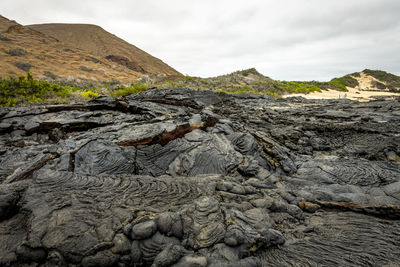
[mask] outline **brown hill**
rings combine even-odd
[[[75,47],[85,50],[96,56],[108,59],[132,70],[144,73],[174,75],[182,75],[159,59],[154,57],[133,45],[104,30],[100,27],[95,25],[81,24],[38,24],[36,25],[29,25],[30,28],[44,33],[47,35],[52,36],[66,44]]]
[[[45,78],[51,80],[84,81],[102,82],[119,81],[125,83],[137,81],[143,74],[109,60],[94,56],[88,52],[61,42],[55,38],[47,35],[32,28],[21,25],[4,17],[0,16],[0,77],[23,75],[28,71],[32,73],[35,78]]]

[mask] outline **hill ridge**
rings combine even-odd
[[[87,52],[64,43],[55,38],[35,29],[25,26],[1,16],[0,19],[0,62],[2,66],[0,69],[0,76],[3,77],[24,75],[29,71],[36,79],[58,80],[56,81],[79,83],[93,83],[100,84],[112,82],[125,83],[129,83],[136,82],[143,74],[120,65],[116,65],[113,61],[94,56]]]
[[[108,57],[113,58],[120,58],[114,61],[116,63],[125,66],[130,64],[137,66],[133,70],[145,73],[167,75],[181,75],[181,74],[161,60],[151,55],[138,47],[107,31],[100,26],[93,24],[71,23],[47,23],[43,24],[27,25],[29,27],[54,37],[64,43],[87,51],[96,56],[104,58]]]

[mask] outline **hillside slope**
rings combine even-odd
[[[87,51],[96,56],[109,59],[132,70],[144,73],[174,75],[182,75],[159,59],[154,57],[133,45],[106,31],[99,26],[86,24],[38,24],[36,25],[29,25],[29,27],[54,37],[67,44]]]
[[[31,72],[35,78],[47,78],[51,80],[59,80],[75,82],[87,81],[99,83],[103,82],[118,81],[126,83],[137,81],[143,74],[112,62],[113,61],[94,56],[87,52],[78,48],[64,44],[55,38],[33,29],[19,24],[4,17],[0,16],[0,76],[3,77],[21,75],[25,75],[26,72]]]
[[[355,99],[365,98],[370,100],[370,97],[399,95],[400,91],[400,77],[383,71],[371,70],[367,69],[361,72],[353,73],[324,82],[318,81],[284,81],[274,80],[260,73],[256,69],[252,68],[215,77],[205,78],[187,76],[183,77],[155,79],[151,79],[148,77],[141,78],[140,82],[146,84],[150,87],[156,86],[160,88],[168,88],[183,87],[195,90],[210,90],[235,94],[240,93],[264,94],[274,96],[303,96],[315,98],[334,98],[345,97]]]
[[[360,88],[366,90],[366,89],[375,90],[384,90],[396,92],[400,92],[400,77],[398,76],[384,71],[376,70],[365,69],[365,70],[359,73],[353,74],[354,78],[358,80],[360,84]]]
[[[293,95],[287,95],[284,97],[297,96],[302,96],[310,99],[333,98],[344,98],[353,100],[366,101],[378,98],[382,98],[389,99],[400,95],[400,77],[396,75],[379,70],[373,70],[365,69],[365,70],[347,75],[340,78],[336,78],[332,80],[346,87],[346,91],[340,92],[337,91],[332,88],[328,88],[328,90],[323,90],[319,92],[315,91],[308,94],[301,93]]]

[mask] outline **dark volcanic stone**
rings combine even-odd
[[[131,231],[131,236],[133,240],[139,240],[144,239],[149,237],[155,233],[157,229],[156,223],[152,220],[150,220],[145,222],[144,222],[134,225]]]
[[[183,234],[183,227],[180,215],[175,213],[167,212],[166,213],[162,213],[160,214],[154,219],[157,225],[158,230],[162,233],[168,236],[172,235],[178,238],[182,238]]]
[[[165,267],[170,266],[178,261],[186,252],[186,251],[183,247],[179,245],[169,244],[164,248],[162,252],[158,254],[154,260],[153,265],[151,266],[158,267]]]
[[[3,109],[0,115],[0,266],[270,266],[317,265],[357,266],[394,265],[399,263],[400,195],[400,99],[388,101],[355,102],[346,100],[275,99],[263,96],[235,95],[177,88],[170,90],[152,90],[118,99],[105,96],[86,103]]]

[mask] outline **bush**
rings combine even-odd
[[[339,78],[335,78],[328,82],[328,85],[332,88],[339,91],[348,91],[346,87],[355,87],[360,84],[358,82],[358,81],[349,75],[347,75]]]
[[[185,75],[184,77],[184,81],[194,81],[195,79],[195,78],[188,75]]]
[[[383,89],[382,90],[386,89],[386,85],[380,82],[373,80],[371,83],[373,87],[375,87],[379,89]]]
[[[59,77],[58,76],[49,71],[44,71],[43,75],[44,73],[44,77],[45,76],[53,80],[55,80]]]
[[[233,87],[221,89],[216,90],[216,92],[223,92],[229,94],[241,94],[245,93],[258,94],[263,94],[263,92],[260,92],[251,87],[247,85],[243,86]]]
[[[55,58],[53,56],[45,54],[41,54],[43,55],[39,55],[35,57],[39,59],[39,60],[43,60],[43,61],[47,59],[48,58]]]
[[[13,106],[20,103],[27,102],[32,103],[36,103],[44,101],[43,99],[58,97],[66,97],[70,96],[70,88],[61,86],[57,84],[53,84],[46,81],[42,81],[34,80],[31,74],[27,72],[27,76],[19,76],[18,78],[10,77],[6,79],[0,79],[0,105],[5,106]]]
[[[399,90],[400,88],[400,77],[396,75],[383,71],[373,70],[372,70],[367,69],[362,72],[373,77],[377,79],[382,82],[386,83],[386,87],[387,87],[391,90]]]
[[[289,82],[285,81],[274,81],[273,83],[274,89],[275,87],[277,94],[278,92],[283,93],[303,93],[320,92],[321,90],[320,83],[314,81],[310,82],[299,82],[293,81]]]
[[[12,40],[6,37],[1,34],[0,35],[0,40],[3,41],[10,41]]]
[[[79,94],[82,96],[86,98],[95,98],[99,97],[99,94],[95,92],[88,90],[90,91],[87,91]]]
[[[96,58],[91,56],[90,55],[88,59],[94,63],[97,63],[95,64],[99,63],[101,63],[99,62],[101,61]]]
[[[247,76],[250,74],[254,74],[257,75],[259,74],[257,70],[255,68],[251,68],[249,69],[243,70],[242,69],[241,74],[246,77]]]
[[[148,90],[149,88],[150,87],[145,84],[135,84],[128,87],[122,88],[118,90],[111,94],[114,97],[120,97],[125,96],[131,94],[135,94]]]
[[[340,91],[348,91],[346,87],[338,78],[335,78],[330,81],[327,83],[331,86],[330,88]]]
[[[80,66],[80,70],[88,72],[93,72],[93,69],[89,68],[85,66]]]
[[[112,86],[120,85],[122,83],[120,81],[114,78],[112,78],[109,82],[108,84]]]
[[[17,61],[14,65],[18,68],[26,72],[29,72],[31,68],[32,67],[34,66],[28,63],[18,62]]]
[[[386,71],[372,70],[366,69],[362,72],[373,77],[383,82],[400,82],[400,77],[390,73],[384,72]]]
[[[27,52],[26,51],[25,49],[21,48],[14,48],[16,49],[11,49],[6,51],[7,54],[11,56],[25,56]]]

